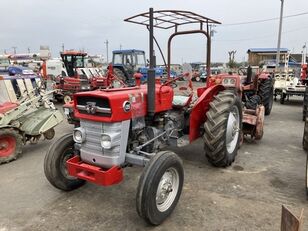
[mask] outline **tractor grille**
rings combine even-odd
[[[109,117],[111,117],[111,110],[110,105],[108,99],[104,98],[93,97],[89,96],[83,96],[81,97],[77,97],[77,106],[76,106],[79,112],[79,113],[86,114],[90,114],[98,116]]]
[[[105,156],[116,156],[120,154],[120,142],[121,136],[117,137],[119,138],[115,140],[113,140],[113,145],[114,147],[110,149],[106,149],[102,148],[101,143],[101,138],[103,133],[107,134],[114,133],[121,133],[121,122],[117,123],[105,123],[82,120],[80,122],[80,127],[81,127],[86,130],[85,131],[86,135],[86,139],[84,143],[82,143],[81,148],[81,155],[96,154],[96,155]]]
[[[80,120],[80,127],[84,130],[85,136],[85,140],[80,145],[80,154],[82,161],[91,164],[101,167],[105,168],[109,168],[113,166],[119,166],[125,162],[125,158],[129,132],[130,122],[129,120],[124,121],[115,123],[104,123],[85,120]],[[111,137],[111,148],[109,149],[103,148],[101,144],[102,135]]]

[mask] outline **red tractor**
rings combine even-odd
[[[144,25],[149,30],[150,44],[150,62],[147,85],[140,85],[141,73],[135,74],[136,86],[120,88],[106,89],[78,93],[74,95],[74,115],[80,122],[80,126],[75,128],[72,134],[65,135],[53,144],[47,152],[44,163],[45,175],[52,185],[61,190],[68,191],[78,188],[88,181],[99,185],[108,186],[119,183],[123,180],[123,169],[128,166],[145,166],[139,181],[136,197],[136,205],[138,214],[150,224],[158,225],[166,219],[174,209],[181,195],[184,177],[182,161],[174,152],[162,149],[168,146],[182,146],[190,143],[201,137],[203,138],[205,155],[211,164],[218,167],[226,167],[233,163],[242,139],[242,122],[243,114],[241,97],[243,96],[240,76],[227,74],[216,77],[207,78],[207,86],[197,89],[197,96],[194,95],[189,72],[180,77],[188,80],[188,85],[174,90],[176,79],[170,79],[171,41],[175,36],[187,34],[203,34],[207,39],[207,69],[209,74],[211,41],[209,30],[209,24],[219,24],[219,22],[188,11],[166,10],[153,11],[151,7],[149,11],[126,19],[125,21]],[[165,29],[173,28],[175,32],[170,36],[168,43],[168,59],[167,68],[169,80],[163,83],[155,79],[154,34],[154,27]],[[250,130],[247,134],[256,133],[256,124],[260,122],[260,117],[264,116],[264,107],[258,105],[256,110],[251,109],[243,115],[250,119]],[[199,25],[199,29],[180,31],[180,27],[188,24]]]
[[[66,51],[60,53],[63,62],[68,76],[63,75],[56,77],[56,81],[55,88],[59,90],[55,96],[56,99],[61,100],[63,99],[65,103],[71,101],[73,93],[81,91],[86,91],[96,89],[105,86],[105,78],[98,72],[96,68],[86,68],[85,59],[88,53],[77,51]]]

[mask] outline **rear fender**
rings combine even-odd
[[[215,85],[205,89],[203,89],[198,92],[198,94],[200,93],[201,94],[197,101],[192,109],[190,116],[190,120],[189,137],[190,142],[194,141],[195,140],[200,137],[200,129],[201,125],[207,120],[206,114],[209,109],[209,105],[213,100],[214,96],[218,94],[218,92],[219,92],[225,89],[222,85]],[[201,91],[203,91],[202,95]]]

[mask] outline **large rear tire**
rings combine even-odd
[[[54,143],[52,144],[46,154],[44,161],[44,172],[46,177],[51,184],[55,187],[62,190],[66,191],[70,191],[79,187],[83,185],[85,181],[74,177],[69,175],[66,166],[66,161],[70,158],[74,156],[74,143],[72,134],[66,134],[59,139]]]
[[[261,97],[261,101],[265,108],[265,115],[270,115],[272,108],[274,96],[274,92],[273,88],[272,79],[270,78],[266,79],[260,81],[258,95]]]
[[[305,121],[307,115],[308,107],[308,88],[306,85],[305,94],[304,92],[303,107],[303,121]]]
[[[207,113],[207,119],[204,125],[205,131],[203,137],[205,154],[209,162],[213,165],[217,167],[226,167],[232,164],[235,159],[240,143],[241,132],[242,124],[242,108],[241,101],[237,95],[234,92],[225,90],[220,92],[215,96],[213,101],[210,103],[210,107]]]
[[[1,128],[0,131],[0,164],[9,162],[14,160],[18,158],[22,151],[22,146],[23,142],[22,141],[22,136],[15,129],[11,128]]]
[[[138,214],[148,223],[152,225],[159,225],[171,214],[177,204],[181,194],[184,178],[184,172],[182,162],[178,156],[174,153],[169,151],[163,151],[156,154],[150,161],[145,168],[140,178],[137,190],[136,201],[136,206]]]
[[[305,119],[304,130],[302,143],[303,147],[304,150],[308,151],[308,118]]]

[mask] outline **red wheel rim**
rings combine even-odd
[[[16,139],[14,137],[10,136],[4,136],[0,137],[0,157],[7,157],[11,155],[15,150],[16,146]]]

